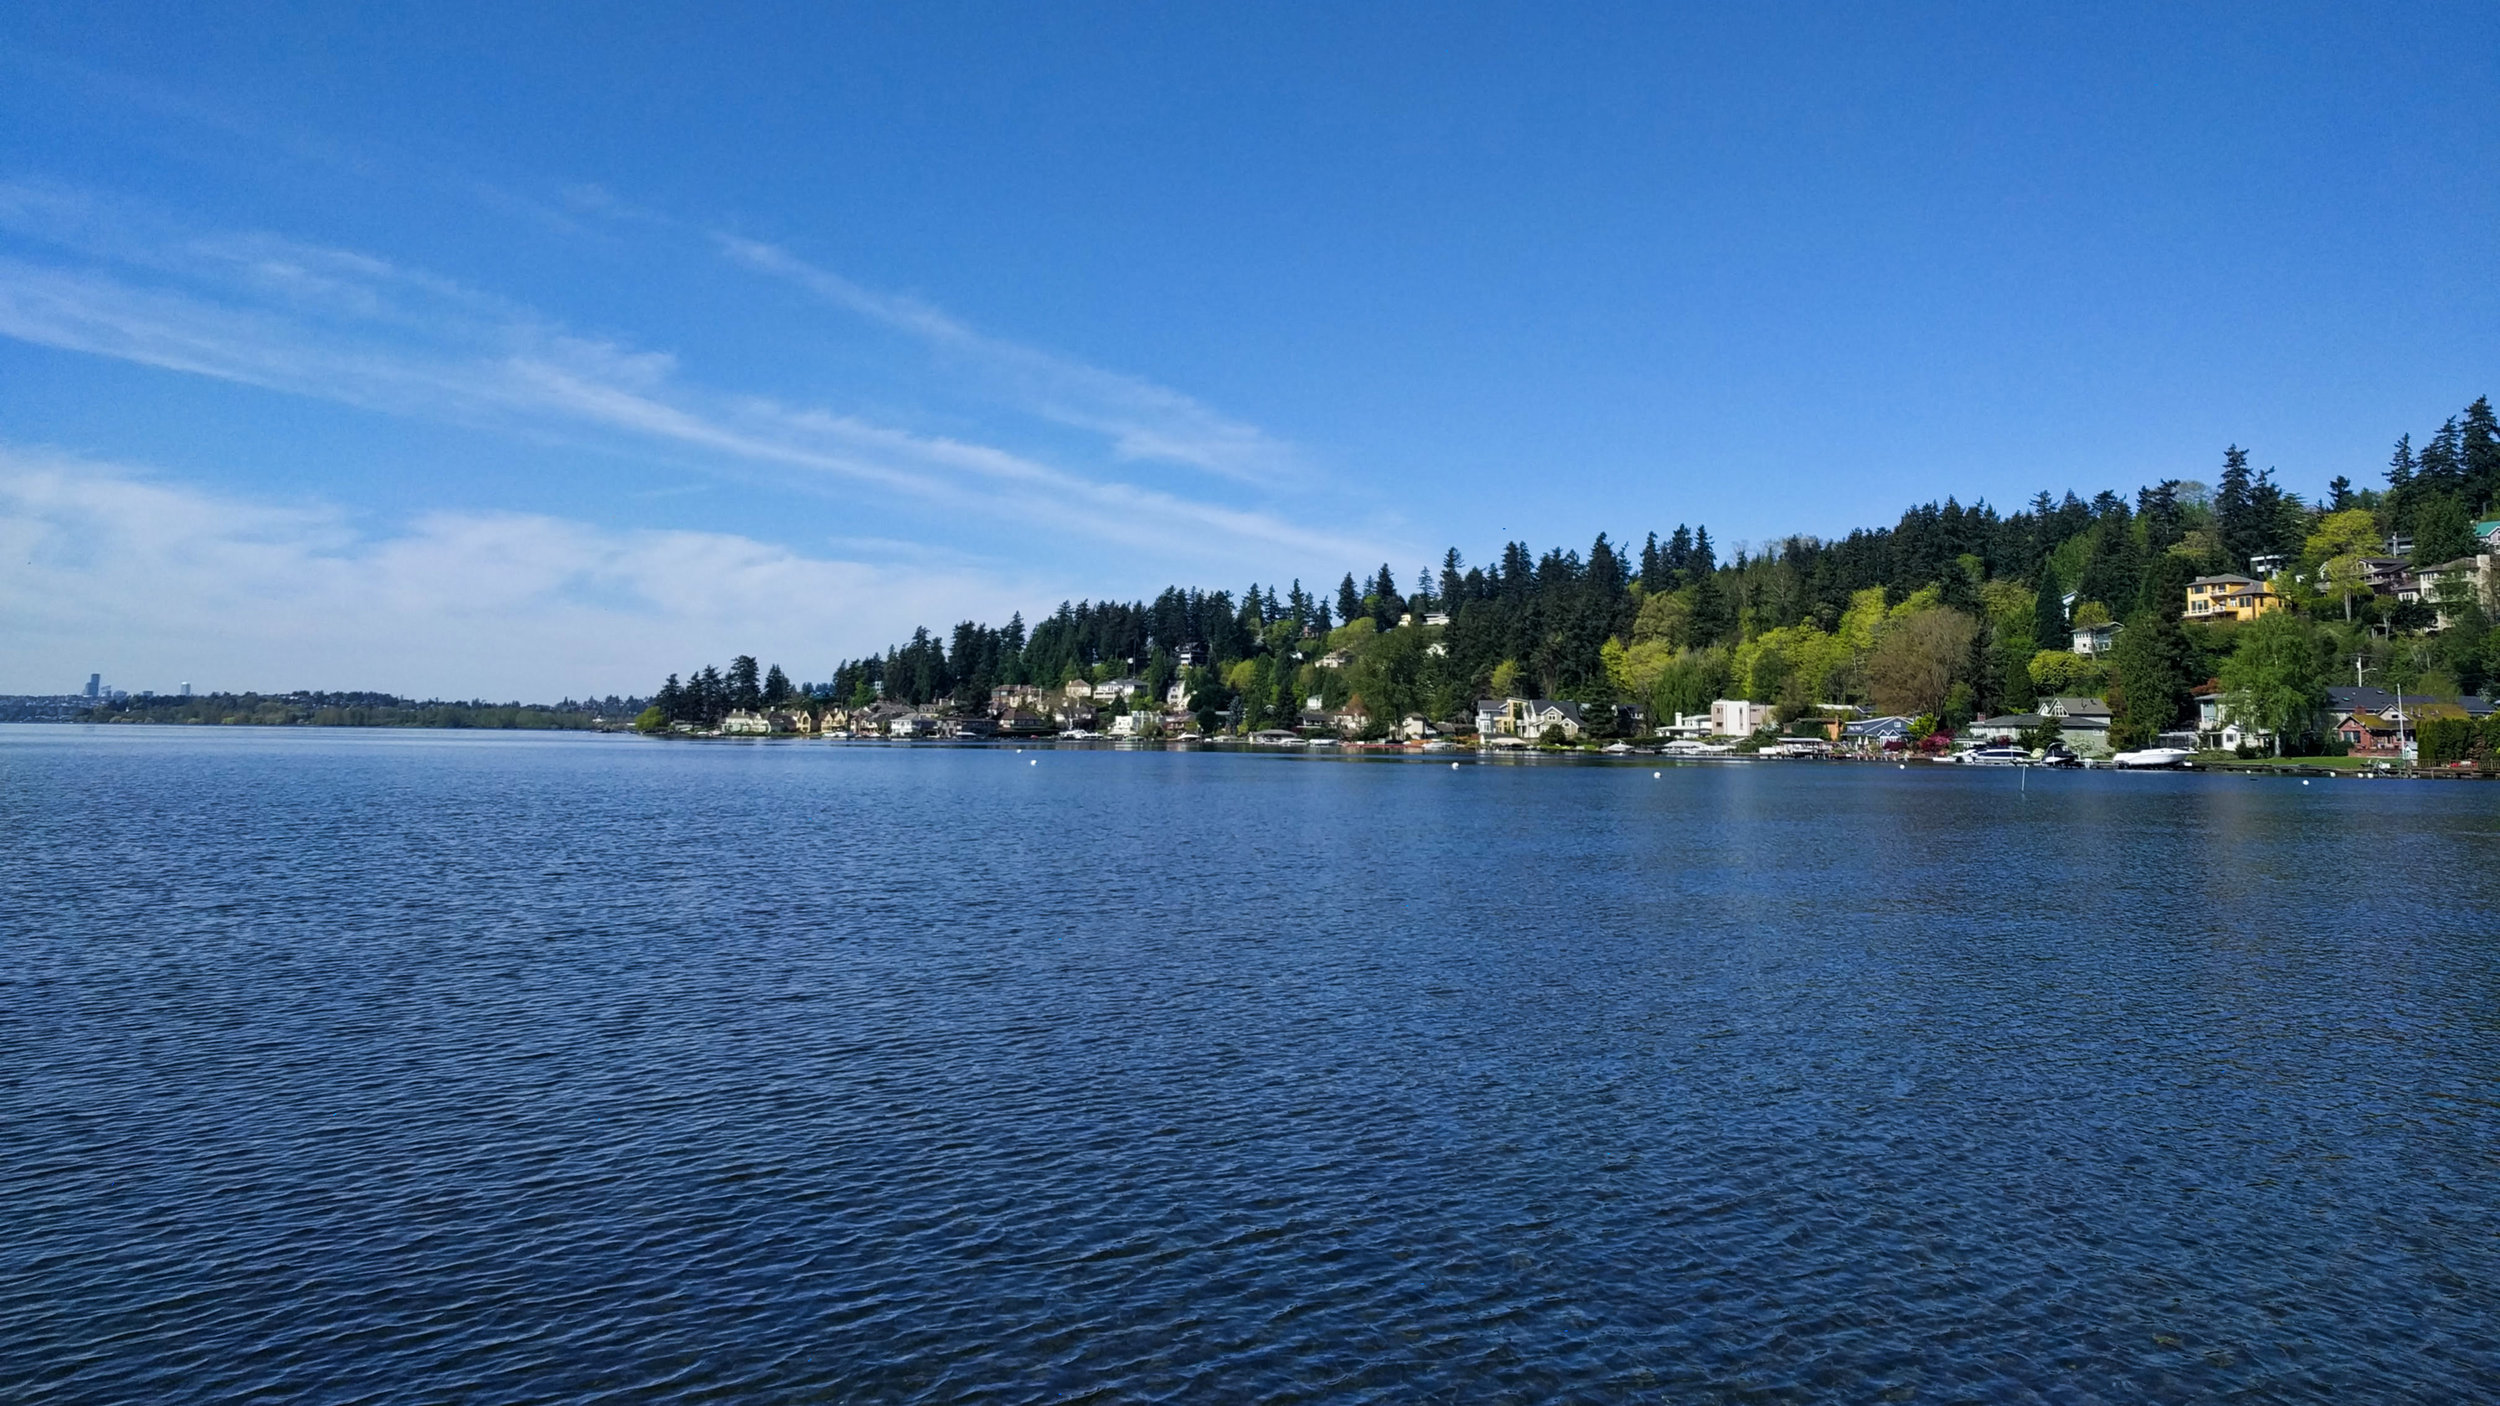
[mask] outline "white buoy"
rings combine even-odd
[[[1031,759],[1028,764],[1034,766],[1038,766],[1038,759]]]
[[[1460,763],[1454,761],[1450,764],[1452,769],[1460,769]]]
[[[1662,771],[1653,771],[1653,779],[1660,779],[1663,775]]]
[[[2304,786],[2308,786],[2311,782],[2307,779],[2303,779],[2301,783]]]

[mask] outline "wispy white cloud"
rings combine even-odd
[[[576,334],[526,305],[378,257],[260,234],[193,234],[148,211],[47,187],[0,183],[0,230],[82,256],[78,263],[0,257],[0,336],[400,414],[597,434],[693,454],[699,462],[779,474],[806,487],[832,482],[918,504],[1197,562],[1272,566],[1276,554],[1315,560],[1368,560],[1379,548],[1340,532],[1309,528],[1251,506],[1096,477],[1011,449],[871,422],[852,414],[691,385],[672,355]],[[918,305],[854,289],[878,318],[957,345],[1096,406],[1136,413],[1103,423],[1132,457],[1176,457],[1239,473],[1272,447],[1260,436],[1161,389],[986,338]]]
[[[1119,459],[1181,464],[1252,484],[1300,478],[1292,447],[1243,422],[1227,417],[1189,396],[1154,383],[984,333],[917,299],[875,290],[803,260],[775,245],[727,233],[713,236],[723,253],[738,264],[794,282],[828,303],[908,335],[942,351],[976,364],[1004,396],[1048,420],[1106,436]]]
[[[963,563],[868,562],[813,556],[738,535],[681,531],[617,531],[552,516],[499,513],[433,513],[373,532],[333,505],[276,505],[221,495],[117,466],[50,453],[0,449],[0,616],[8,619],[8,649],[0,654],[0,692],[64,692],[93,669],[128,687],[371,687],[417,695],[541,699],[564,692],[648,692],[662,675],[742,651],[783,662],[796,677],[824,677],[837,659],[880,648],[920,625],[991,616],[1001,600],[1053,598],[1028,579],[1008,579]]]

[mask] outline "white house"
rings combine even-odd
[[[2084,657],[2098,657],[2108,653],[2121,626],[2114,621],[2088,625],[2078,625],[2072,629],[2071,652]]]
[[[1710,726],[1713,736],[1747,736],[1772,723],[1772,705],[1741,700],[1720,699],[1711,703]]]

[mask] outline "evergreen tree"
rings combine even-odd
[[[2473,554],[2478,543],[2472,534],[2470,520],[2461,499],[2453,493],[2428,495],[2417,492],[2414,524],[2415,548],[2411,560],[2416,567],[2438,566]]]
[[[2339,475],[2328,484],[2328,509],[2330,513],[2349,510],[2353,505],[2354,497],[2349,478],[2345,476]]]
[[[2285,552],[2287,527],[2296,509],[2296,504],[2273,480],[2273,469],[2269,467],[2258,474],[2249,492],[2247,536],[2247,557]],[[2297,547],[2297,535],[2290,545]]]
[[[653,703],[660,711],[664,720],[670,723],[685,720],[685,695],[677,674],[672,673],[667,676]]]
[[[2191,699],[2189,648],[2175,614],[2145,607],[2127,620],[2112,649],[2109,700],[2112,712],[2111,745],[2122,751],[2150,746],[2158,734],[2183,720]]]
[[[2388,488],[2384,502],[2390,522],[2400,525],[2405,522],[2410,509],[2411,489],[2417,465],[2408,434],[2400,436],[2391,455],[2387,476]]]
[[[2234,444],[2226,449],[2225,466],[2214,499],[2214,508],[2218,532],[2225,552],[2235,569],[2245,569],[2249,557],[2264,548],[2252,545],[2258,535],[2251,496],[2252,484],[2247,452]]]
[[[2425,495],[2459,493],[2467,487],[2461,425],[2452,416],[2419,452],[2414,478],[2417,489]]]
[[[2035,594],[2033,634],[2039,648],[2050,649],[2065,647],[2070,642],[2071,631],[2062,597],[2064,588],[2053,566],[2043,566]]]
[[[789,679],[779,665],[775,664],[768,669],[762,685],[762,701],[768,705],[778,706],[789,701],[793,692]]]
[[[2476,399],[2466,410],[2462,427],[2461,454],[2466,481],[2466,503],[2469,508],[2486,513],[2500,513],[2500,423],[2487,396]]]
[[[1733,632],[1733,618],[1731,606],[1714,571],[1697,571],[1693,591],[1690,629],[1694,647],[1705,648],[1731,639]]]
[[[1344,576],[1338,590],[1336,614],[1341,622],[1350,623],[1363,613],[1362,597],[1350,572]]]
[[[740,655],[733,660],[728,677],[728,706],[733,709],[752,709],[761,705],[762,697],[758,663],[753,656]]]

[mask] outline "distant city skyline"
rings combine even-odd
[[[1470,558],[1706,523],[1723,546],[1889,525],[1905,506],[2213,478],[2233,442],[2299,494],[2377,477],[2391,443],[2500,388],[2500,14],[2487,7],[1677,12],[1648,9],[850,10],[439,6],[414,19],[315,10],[275,22],[141,4],[19,15],[0,55],[0,692],[40,693],[81,677],[528,699],[649,691],[663,674],[752,652],[811,678],[911,631],[1184,584],[1226,589]]]

